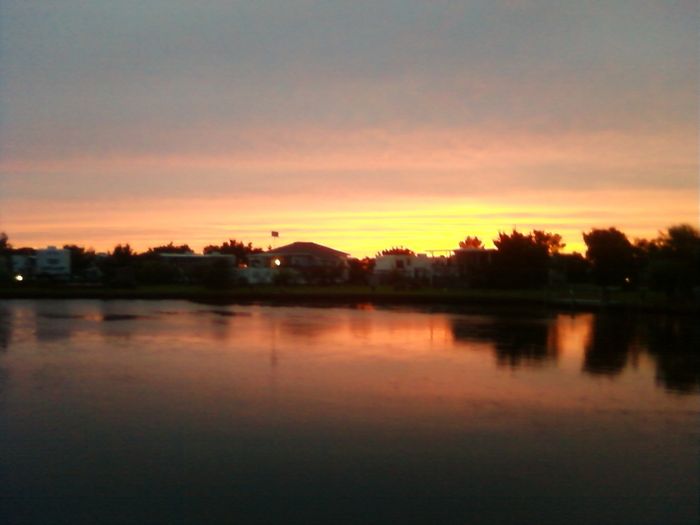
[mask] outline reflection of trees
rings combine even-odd
[[[656,374],[657,381],[668,389],[684,393],[688,393],[700,390],[700,354],[698,350],[700,346],[700,328],[695,319],[688,317],[676,317],[658,316],[646,323],[646,341],[649,353],[655,358],[657,367]]]
[[[0,351],[6,351],[8,348],[10,343],[12,330],[12,320],[11,315],[8,309],[1,305],[0,306]]]
[[[629,351],[635,335],[637,323],[634,319],[623,315],[619,316],[597,315],[593,319],[590,339],[586,342],[583,366],[584,371],[593,374],[616,375],[622,372],[626,365]]]
[[[641,317],[604,315],[594,317],[591,337],[586,345],[583,368],[587,373],[615,375],[621,373],[627,364],[630,354],[638,345],[645,348],[655,359],[657,381],[666,388],[680,392],[691,392],[700,390],[700,354],[696,351],[700,346],[700,327],[690,317],[656,316]]]
[[[493,344],[497,362],[500,366],[518,367],[522,365],[541,364],[556,357],[558,352],[555,320],[548,318],[521,318],[509,317],[467,318],[451,318],[451,325],[453,336],[457,341],[468,342],[488,343]]]

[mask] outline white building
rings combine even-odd
[[[237,274],[240,281],[251,285],[262,284],[273,284],[275,277],[279,272],[278,265],[275,264],[275,259],[266,253],[248,254],[248,266],[237,269]]]
[[[62,279],[68,279],[71,274],[71,252],[67,249],[60,249],[53,246],[50,246],[44,249],[40,249],[36,250],[35,276],[40,277],[46,277]]]
[[[272,284],[279,278],[284,278],[289,284],[324,284],[345,282],[348,277],[348,254],[313,242],[296,242],[265,252],[248,255],[248,267],[237,270],[241,280],[251,284]]]
[[[432,267],[431,260],[426,254],[410,255],[405,255],[381,255],[376,257],[373,273],[380,282],[390,280],[391,278],[400,277],[408,279],[430,279],[432,275]]]

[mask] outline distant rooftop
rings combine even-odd
[[[350,254],[311,242],[295,242],[290,244],[273,249],[267,252],[269,255],[312,255],[330,257],[346,257]]]
[[[221,254],[217,252],[213,253],[205,254],[198,254],[190,252],[183,253],[161,252],[158,255],[165,258],[208,258],[215,257],[233,257],[233,255],[225,254]]]

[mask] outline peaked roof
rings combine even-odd
[[[279,255],[311,255],[329,257],[344,257],[350,254],[311,242],[295,242],[290,244],[273,249],[267,252],[268,254]]]

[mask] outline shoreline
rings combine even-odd
[[[248,304],[253,303],[268,304],[332,306],[341,305],[398,305],[485,307],[530,307],[587,312],[610,311],[630,311],[684,314],[697,314],[700,310],[700,304],[696,301],[672,301],[663,297],[635,292],[613,292],[607,302],[595,296],[596,290],[577,291],[573,293],[562,289],[524,290],[455,290],[421,289],[398,290],[385,288],[373,289],[369,287],[315,286],[210,289],[192,286],[176,286],[116,288],[57,286],[53,287],[15,287],[0,289],[0,299],[50,299],[63,300],[84,299],[107,300],[186,300],[203,303],[222,304]]]

